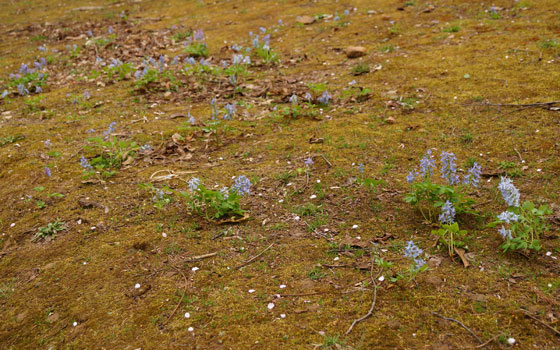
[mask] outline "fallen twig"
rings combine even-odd
[[[322,154],[319,155],[326,161],[326,163],[330,166],[328,167],[332,167],[332,163]]]
[[[352,330],[355,325],[360,322],[372,315],[376,303],[377,293],[377,285],[375,280],[377,277],[374,278],[373,275],[374,257],[372,257],[370,271],[370,278],[374,287],[374,294],[371,306],[367,314],[359,318],[354,320],[349,328],[346,333],[347,336]],[[378,274],[378,276],[382,273],[383,269],[384,268],[381,268]]]
[[[455,322],[470,333],[479,343],[483,343],[481,339],[473,332],[461,322],[455,319],[443,316],[435,312],[433,312],[431,313],[445,320]]]
[[[524,314],[534,320],[543,325],[547,328],[554,332],[555,334],[560,336],[560,332],[552,327],[546,323],[537,318],[532,315],[527,311],[526,310],[520,309]]]
[[[186,259],[190,262],[198,261],[204,259],[211,257],[212,257],[218,254],[218,252],[212,252],[214,253],[209,253],[197,256],[194,256]]]
[[[177,271],[183,276],[185,283],[185,287],[182,295],[179,301],[174,309],[170,315],[165,322],[161,325],[162,327],[166,325],[171,319],[174,315],[178,309],[183,300],[184,296],[185,296],[188,283],[188,281],[186,275],[179,269],[171,265],[171,267],[175,269]]]
[[[249,264],[256,259],[262,255],[274,245],[274,243],[271,244],[261,252],[255,256],[251,258],[244,263],[236,267],[235,269],[239,269]]]
[[[500,336],[504,334],[502,333],[500,333],[495,336],[491,338],[485,342],[479,345],[475,346],[475,348],[482,348],[488,345],[493,341],[497,339]]]

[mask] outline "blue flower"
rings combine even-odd
[[[91,30],[88,30],[87,33],[88,37],[91,37],[89,38],[93,37],[93,34]]]
[[[362,174],[364,173],[365,167],[364,169],[364,164],[362,163],[361,162],[358,166],[358,171]]]
[[[42,93],[43,91],[41,87],[39,86],[35,86],[35,93]]]
[[[416,178],[417,176],[418,178],[418,172],[414,169],[410,171],[406,178],[406,181],[409,183],[413,183]]]
[[[455,209],[453,205],[448,199],[442,207],[442,212],[439,217],[439,221],[443,224],[450,224],[454,223],[455,219],[455,215],[456,213]]]
[[[231,75],[229,78],[229,81],[231,85],[235,87],[237,82],[236,77],[235,75]]]
[[[507,230],[502,224],[502,227],[497,231],[500,233],[504,240],[508,239],[512,239],[512,237],[511,230]]]
[[[48,140],[43,141],[44,145],[46,148],[50,148],[52,145],[52,144],[50,140],[51,139],[46,139]]]
[[[459,182],[459,178],[455,171],[457,171],[456,164],[456,159],[455,155],[451,152],[447,152],[443,151],[441,155],[441,161],[442,165],[441,172],[442,173],[441,177],[447,180],[449,185],[454,185]]]
[[[192,116],[191,115],[189,111],[188,114],[188,118],[189,116],[188,122],[192,125],[194,125],[196,122],[195,118]]]
[[[199,41],[200,41],[204,40],[204,33],[202,29],[200,29],[196,31],[193,36],[194,40]]]
[[[463,181],[464,184],[471,184],[475,187],[478,187],[479,185],[481,174],[481,166],[476,162],[474,162],[473,166],[468,170],[468,174],[465,177]]]
[[[344,12],[345,15],[348,16],[350,14],[348,9],[347,8]]]
[[[224,196],[224,199],[228,199],[229,195],[229,189],[226,187],[222,187],[224,188],[220,189],[220,193]]]
[[[407,245],[405,248],[403,256],[408,258],[417,259],[423,252],[423,250],[417,247],[412,240],[411,241],[407,241]]]
[[[252,44],[253,48],[258,48],[259,46],[259,35],[256,35],[254,39],[253,37]]]
[[[235,102],[232,104],[227,103],[225,107],[226,113],[226,114],[224,117],[224,119],[231,120],[233,116],[234,116],[236,111],[236,107]]]
[[[428,149],[423,157],[420,162],[420,174],[422,178],[430,178],[433,174],[433,170],[436,168],[435,161],[433,158],[432,153],[430,149]]]
[[[250,194],[251,181],[245,176],[244,175],[240,175],[239,177],[238,175],[234,181],[234,185],[232,186],[232,190],[236,192],[241,196],[243,196],[246,194]]]
[[[329,93],[328,91],[324,91],[321,97],[318,98],[318,100],[321,104],[325,105],[328,105],[330,100],[332,97]]]
[[[289,102],[293,104],[293,105],[297,105],[298,101],[298,99],[296,94],[294,94],[289,98]]]
[[[519,207],[520,194],[517,188],[513,184],[512,180],[506,177],[501,177],[500,185],[499,183],[498,188],[500,190],[503,197],[506,203],[510,206]]]
[[[112,26],[109,26],[108,30],[108,34],[114,34],[114,31]]]
[[[140,152],[144,152],[151,151],[153,150],[151,146],[147,144],[144,145],[140,147]]]
[[[415,266],[415,270],[418,270],[423,266],[427,263],[421,258],[417,258],[415,259],[414,260]]]
[[[191,191],[197,191],[200,185],[200,179],[196,177],[192,177],[188,182],[188,186]]]
[[[52,174],[50,169],[47,165],[44,170],[46,175],[49,177],[51,177]]]
[[[116,122],[111,122],[108,128],[104,133],[105,139],[107,139],[113,132],[114,134]]]
[[[259,29],[264,35],[266,32],[266,28],[261,26]]]
[[[17,87],[19,94],[22,96],[28,95],[29,93],[28,89],[22,84],[18,84]]]
[[[308,102],[311,102],[312,98],[312,95],[308,92],[306,92],[306,95],[305,93],[304,97]]]
[[[6,90],[4,90],[0,96],[0,98],[4,99],[5,97],[9,95],[9,92]]]
[[[308,167],[309,167],[314,164],[314,163],[311,157],[309,157],[304,160],[304,164]]]
[[[84,91],[83,95],[84,99],[89,100],[91,96],[90,94],[87,90],[85,91]]]
[[[505,211],[503,212],[497,216],[498,220],[503,221],[508,224],[512,223],[513,222],[517,222],[520,216],[510,211]]]
[[[80,159],[80,163],[83,168],[89,171],[93,170],[93,168],[85,157],[82,156]]]

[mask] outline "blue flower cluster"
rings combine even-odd
[[[332,97],[328,91],[324,91],[322,95],[322,96],[317,99],[318,101],[319,102],[324,105],[328,105]]]
[[[454,207],[452,203],[448,200],[447,200],[445,204],[442,207],[442,212],[439,217],[439,221],[443,224],[451,224],[455,222],[455,218],[456,212]]]
[[[512,223],[513,222],[517,222],[519,219],[519,215],[516,214],[510,211],[505,211],[503,212],[497,216],[498,220],[503,221],[508,224]]]
[[[430,149],[428,149],[420,162],[419,171],[414,169],[409,172],[406,178],[406,182],[413,183],[418,178],[426,180],[431,179],[436,168],[435,160]],[[457,174],[456,157],[452,152],[443,151],[441,154],[441,177],[446,180],[447,183],[452,186],[460,183],[460,179]],[[473,166],[468,170],[467,175],[464,176],[462,183],[466,185],[470,184],[475,187],[479,186],[481,174],[481,167],[478,163],[474,162]]]
[[[82,167],[83,168],[88,171],[94,170],[93,169],[93,168],[85,157],[82,156],[80,159],[80,163]]]
[[[250,194],[251,182],[246,176],[242,175],[235,177],[234,183],[232,187],[232,190],[236,191],[240,196],[244,196],[246,194]]]
[[[413,260],[415,264],[415,269],[418,270],[424,265],[425,265],[425,262],[421,256],[423,254],[423,250],[416,246],[412,240],[411,241],[407,241],[407,245],[405,248],[403,256],[409,258],[413,259]]]
[[[200,179],[196,177],[192,177],[188,182],[188,186],[191,191],[197,191],[200,185]]]
[[[519,207],[520,194],[518,190],[514,185],[511,179],[505,177],[501,177],[501,180],[498,186],[503,198],[508,205],[514,207]]]

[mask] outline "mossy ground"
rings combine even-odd
[[[465,218],[472,267],[466,269],[434,247],[434,239],[419,213],[402,201],[408,187],[404,177],[428,148],[455,152],[465,169],[468,158],[478,161],[487,173],[500,171],[500,162],[512,162],[522,198],[557,206],[560,183],[560,116],[558,110],[486,106],[484,102],[505,104],[559,101],[560,95],[560,13],[557,1],[495,1],[498,15],[491,19],[488,2],[455,0],[318,2],[296,1],[146,1],[88,2],[16,1],[3,3],[1,16],[0,69],[3,78],[40,55],[39,44],[64,52],[66,44],[84,46],[87,28],[94,28],[95,35],[104,35],[110,24],[117,30],[117,44],[133,32],[154,43],[142,53],[172,56],[181,53],[182,43],[161,42],[173,34],[172,26],[204,30],[213,62],[232,58],[225,41],[249,46],[248,31],[259,33],[259,27],[276,28],[270,44],[280,54],[281,64],[252,66],[246,84],[268,88],[268,94],[257,98],[249,92],[230,98],[201,82],[196,94],[133,93],[130,80],[112,84],[102,79],[82,79],[93,67],[91,47],[74,58],[59,54],[37,109],[16,95],[0,103],[0,137],[23,135],[24,139],[0,146],[0,306],[0,347],[7,349],[159,349],[163,348],[234,349],[292,349],[337,346],[359,349],[440,349],[473,348],[480,344],[460,326],[435,316],[432,311],[461,321],[484,341],[500,334],[515,338],[517,349],[559,349],[560,337],[519,311],[523,308],[558,330],[560,283],[558,260],[544,254],[560,255],[557,223],[543,240],[543,250],[527,257],[499,252],[501,237],[486,225],[502,207],[495,176],[486,177],[474,195],[481,218]],[[119,137],[153,145],[169,140],[186,118],[170,119],[171,114],[191,112],[198,120],[210,119],[210,98],[217,97],[220,106],[233,100],[248,104],[230,124],[235,128],[218,148],[210,139],[196,140],[191,160],[148,162],[138,158],[104,183],[83,184],[79,161],[91,128],[100,132],[115,120]],[[254,181],[253,195],[243,201],[252,219],[235,225],[216,225],[191,214],[179,199],[160,210],[153,207],[150,194],[138,187],[158,171],[187,172],[164,183],[182,191],[192,173],[208,184],[230,185],[232,176],[245,174]],[[405,240],[412,239],[441,262],[410,284],[380,283],[374,314],[344,335],[352,321],[368,312],[373,294],[367,270],[324,267],[320,264],[369,265],[369,250],[332,252],[346,235],[366,241],[392,234],[392,238],[377,245],[381,255],[403,269],[408,262],[401,257]],[[284,107],[293,91],[306,91],[306,83],[325,83],[336,101],[317,118],[288,119],[276,116],[271,106]],[[31,241],[37,229],[59,217],[68,227],[49,242]],[[385,181],[374,193],[352,183],[361,162],[367,175]],[[371,91],[369,98],[359,103],[342,97],[351,80]],[[341,14],[342,20],[322,19],[305,26],[296,23],[297,15]],[[79,96],[87,89],[98,107],[73,105],[67,94]],[[342,50],[352,45],[367,47],[367,56],[349,60]],[[295,220],[297,208],[311,201],[320,212]],[[354,77],[351,69],[360,62],[369,65],[372,72]],[[297,171],[310,155],[314,159],[309,178]],[[272,244],[271,248],[244,268],[235,268]],[[80,197],[98,203],[99,207],[83,208]],[[215,256],[196,262],[191,257],[216,252]],[[498,340],[487,343],[486,348],[507,348]],[[116,49],[109,47],[102,53],[108,59]],[[45,197],[54,192],[65,195],[61,199]],[[43,173],[46,164],[53,170],[50,178]],[[39,210],[35,200],[45,200],[46,207]],[[50,151],[41,141],[52,140]],[[118,16],[126,10],[126,22]]]

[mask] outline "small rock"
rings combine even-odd
[[[299,23],[306,25],[308,25],[312,24],[316,21],[315,17],[313,17],[305,15],[306,16],[301,16],[296,19],[296,22]]]
[[[437,287],[443,284],[443,280],[438,276],[432,275],[428,276],[427,276],[425,280],[426,282],[427,283]]]
[[[394,319],[390,320],[386,323],[386,324],[388,328],[395,330],[399,329],[401,326],[400,322],[398,320]]]
[[[428,260],[427,262],[428,266],[432,268],[436,268],[440,266],[442,261],[443,260],[439,257],[435,256],[431,256]]]
[[[51,314],[47,317],[47,319],[49,323],[53,323],[59,320],[60,316],[58,313],[55,312]]]
[[[356,58],[360,57],[365,56],[367,52],[365,47],[357,46],[351,46],[346,48],[346,54],[348,58]]]

